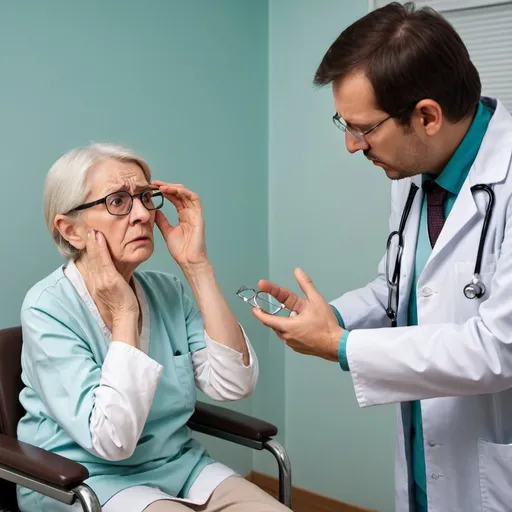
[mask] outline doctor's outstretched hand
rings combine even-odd
[[[266,326],[272,328],[277,335],[282,341],[296,352],[308,355],[313,355],[331,361],[338,361],[338,347],[343,330],[339,325],[336,317],[331,307],[315,287],[310,277],[302,269],[295,269],[294,274],[297,281],[306,298],[302,298],[290,291],[265,280],[259,281],[258,286],[260,290],[270,294],[292,311],[296,313],[296,316],[282,317],[271,315],[258,308],[253,308],[253,314]]]

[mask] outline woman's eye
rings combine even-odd
[[[115,196],[111,198],[109,202],[109,205],[117,207],[122,205],[124,201],[124,198],[120,196]]]

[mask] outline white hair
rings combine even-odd
[[[61,156],[53,165],[49,171],[45,181],[43,198],[44,206],[44,214],[47,227],[56,243],[61,254],[68,259],[77,259],[81,251],[64,239],[54,225],[55,217],[60,214],[65,214],[84,203],[88,193],[87,181],[89,170],[100,161],[107,159],[134,162],[140,166],[147,180],[151,182],[151,170],[147,162],[140,156],[130,149],[119,145],[100,143],[93,143],[87,147],[76,148]]]

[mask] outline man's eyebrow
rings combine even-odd
[[[375,120],[370,121],[364,120],[355,120],[351,121],[345,118],[338,113],[338,114],[341,118],[347,125],[347,126],[355,128],[364,131],[371,128],[377,124],[378,124],[379,120],[375,121]],[[376,112],[374,112],[373,115],[377,116],[380,115]]]
[[[360,129],[362,131],[366,131],[364,130],[369,129],[372,127],[376,124],[378,123],[374,122],[354,122],[344,121],[348,124],[347,125],[351,127]]]

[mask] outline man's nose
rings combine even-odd
[[[364,138],[360,139],[352,134],[347,130],[345,133],[345,141],[347,150],[352,154],[356,153],[358,151],[363,151],[369,149],[369,145]]]

